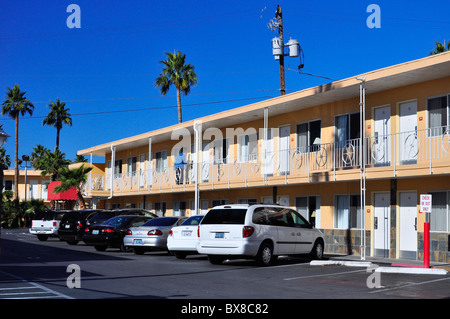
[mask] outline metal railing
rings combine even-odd
[[[362,150],[360,139],[347,140],[343,143],[327,143],[308,147],[273,151],[264,151],[250,156],[218,159],[198,163],[198,182],[213,188],[218,184],[225,184],[229,187],[238,186],[246,186],[250,183],[264,184],[271,179],[281,179],[280,184],[294,178],[305,178],[309,181],[313,174],[324,173],[335,175],[353,169],[361,169],[361,162],[365,163],[366,170],[383,167],[394,172],[401,166],[419,164],[430,168],[430,174],[435,165],[450,165],[450,127],[441,127],[436,128],[382,135],[377,135],[365,138]],[[124,174],[115,174],[112,182],[110,174],[91,175],[86,185],[85,191],[93,191],[112,190],[124,194],[128,192],[147,192],[152,189],[171,190],[195,184],[197,171],[192,163],[182,165],[148,170],[141,170]]]

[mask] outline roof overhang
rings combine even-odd
[[[364,77],[367,88],[371,94],[413,84],[450,76],[450,51],[436,55],[433,55],[420,59],[380,69],[322,85],[236,108],[160,129],[107,143],[78,151],[78,155],[104,156],[111,151],[111,146],[117,147],[115,151],[148,145],[150,137],[153,143],[170,140],[173,132],[179,129],[187,129],[193,135],[193,126],[195,121],[201,121],[203,131],[211,127],[222,128],[261,119],[264,117],[264,109],[268,107],[270,116],[274,116],[315,106],[347,99],[359,96],[360,81],[356,77]]]

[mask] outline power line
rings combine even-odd
[[[151,107],[147,108],[127,109],[111,111],[103,111],[93,112],[79,113],[71,114],[71,116],[79,116],[98,115],[113,114],[118,113],[135,112],[153,110],[164,109],[175,108],[179,107],[176,105],[170,105],[172,106]],[[273,98],[275,96],[260,96],[258,97],[254,97],[237,99],[229,100],[217,101],[200,103],[186,104],[182,105],[182,107],[192,106],[209,105],[214,104],[225,103],[245,101],[257,99]],[[24,117],[20,119],[41,119],[47,116],[37,116],[35,117]],[[15,119],[9,118],[3,118],[2,120],[13,120]]]

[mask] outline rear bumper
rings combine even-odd
[[[57,228],[49,227],[33,227],[29,229],[30,234],[39,235],[45,235],[54,236],[58,235],[58,230]]]
[[[138,237],[139,236],[133,237],[135,236],[125,236],[123,242],[126,247],[138,248],[159,249],[167,249],[167,238],[160,236]]]
[[[248,256],[253,257],[257,255],[261,242],[257,241],[244,241],[240,244],[231,246],[227,246],[223,244],[220,245],[216,243],[208,241],[200,241],[197,247],[197,251],[201,254],[213,255],[232,256]]]
[[[91,246],[105,246],[116,247],[120,247],[122,243],[122,238],[117,237],[113,237],[101,235],[84,235],[82,240],[86,245]]]

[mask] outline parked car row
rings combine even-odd
[[[323,258],[324,248],[324,238],[322,233],[316,229],[297,212],[290,208],[277,205],[259,204],[232,204],[214,207],[205,215],[197,215],[190,217],[159,217],[145,210],[83,211],[66,212],[62,216],[58,233],[61,239],[72,245],[78,243],[80,240],[99,251],[104,251],[109,247],[114,247],[140,255],[150,250],[167,250],[172,253],[179,259],[183,259],[190,254],[204,254],[212,264],[219,264],[228,259],[240,258],[255,259],[260,266],[272,265],[279,255],[287,255],[308,254],[317,259]],[[40,224],[36,222],[32,228],[36,229]]]

